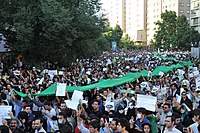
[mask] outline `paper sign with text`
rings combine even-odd
[[[153,96],[143,95],[138,94],[137,97],[137,105],[136,106],[137,108],[142,107],[150,111],[153,111],[154,113],[155,109],[157,100],[157,98]]]
[[[65,96],[66,92],[65,94],[66,90],[66,83],[58,83],[57,86],[56,92],[56,96]]]

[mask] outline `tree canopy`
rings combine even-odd
[[[119,44],[123,34],[123,32],[120,26],[118,25],[116,25],[113,29],[111,26],[107,25],[104,27],[104,33],[103,33],[105,38],[111,43],[113,41],[115,41]]]
[[[154,38],[153,44],[157,47],[163,47],[168,49],[177,47],[178,48],[185,48],[186,45],[189,45],[189,47],[191,43],[198,42],[200,41],[200,34],[191,27],[190,26],[187,19],[185,15],[179,16],[177,18],[176,12],[172,11],[166,11],[166,12],[161,14],[161,20],[156,23],[157,28]]]
[[[12,0],[3,0],[0,6],[0,31],[5,35],[8,40],[8,43],[14,56],[20,54],[24,56],[26,61],[32,62],[51,61],[56,61],[64,63],[70,62],[81,56],[86,57],[92,56],[98,54],[104,50],[106,50],[110,47],[108,41],[102,36],[104,21],[98,17],[97,13],[100,11],[101,5],[100,0],[67,0],[69,1],[61,0],[37,0],[33,1],[29,0],[20,0],[16,1]]]

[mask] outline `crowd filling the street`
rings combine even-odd
[[[55,62],[45,62],[38,66],[29,67],[20,57],[12,65],[8,65],[6,61],[2,61],[1,65],[0,86],[0,132],[3,133],[94,133],[200,133],[200,127],[200,64],[193,59],[188,51],[150,52],[146,50],[119,50],[116,52],[105,52],[99,56],[87,59],[83,58],[79,59],[69,65],[61,65]]]

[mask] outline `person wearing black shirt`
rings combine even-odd
[[[72,128],[67,120],[67,119],[66,115],[62,112],[60,112],[58,116],[59,131],[61,133],[72,133]]]
[[[101,110],[99,110],[99,102],[96,98],[96,100],[93,100],[92,105],[92,110],[87,110],[89,111],[88,114],[93,114],[100,119],[103,114]]]

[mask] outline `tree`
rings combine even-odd
[[[161,21],[158,21],[156,24],[157,28],[158,27],[155,35],[154,36],[155,40],[154,44],[156,47],[160,46],[164,46],[166,48],[170,47],[170,45],[175,44],[176,38],[176,25],[177,17],[175,12],[171,11],[166,11],[166,12],[161,14]]]
[[[117,42],[119,44],[123,34],[123,32],[120,26],[118,25],[116,25],[113,30],[113,31],[112,35],[113,33],[112,37],[113,35],[113,40]]]
[[[1,3],[0,8],[0,14],[2,17],[0,23],[0,32],[3,32],[8,40],[12,51],[14,55],[18,54],[22,54],[24,56],[26,61],[34,62],[47,61],[58,61],[64,63],[69,63],[77,58],[81,56],[92,56],[98,54],[102,51],[107,49],[108,44],[102,35],[103,29],[104,20],[99,19],[96,14],[100,9],[100,4],[99,0],[71,0],[67,1],[63,0],[37,0],[33,1],[29,0],[22,0],[14,1],[6,0]]]
[[[104,34],[103,32],[104,37],[110,42],[110,45],[112,41],[116,41],[118,45],[119,44],[121,43],[120,39],[121,40],[123,33],[123,32],[119,25],[117,25],[113,28],[108,25],[104,27]]]
[[[125,36],[121,38],[121,42],[119,46],[119,47],[127,49],[132,48],[134,47],[134,43],[128,35],[129,34],[125,34]]]
[[[191,42],[199,42],[200,40],[200,34],[197,32],[192,28],[190,26],[187,19],[185,15],[179,16],[177,17],[175,12],[170,11],[166,11],[166,12],[161,14],[161,21],[159,21],[155,24],[158,26],[155,36],[154,34],[154,39],[155,41],[153,42],[156,47],[160,47],[164,46],[164,48],[168,48],[167,49],[175,47],[180,48],[186,48],[186,44],[189,47]]]
[[[180,47],[185,48],[183,47],[190,46],[187,48],[190,48],[191,43],[199,42],[200,40],[200,35],[197,30],[196,32],[194,29],[195,28],[191,28],[187,20],[186,16],[182,15],[183,16],[179,16],[177,19],[177,37],[176,35],[177,39],[177,46]]]

